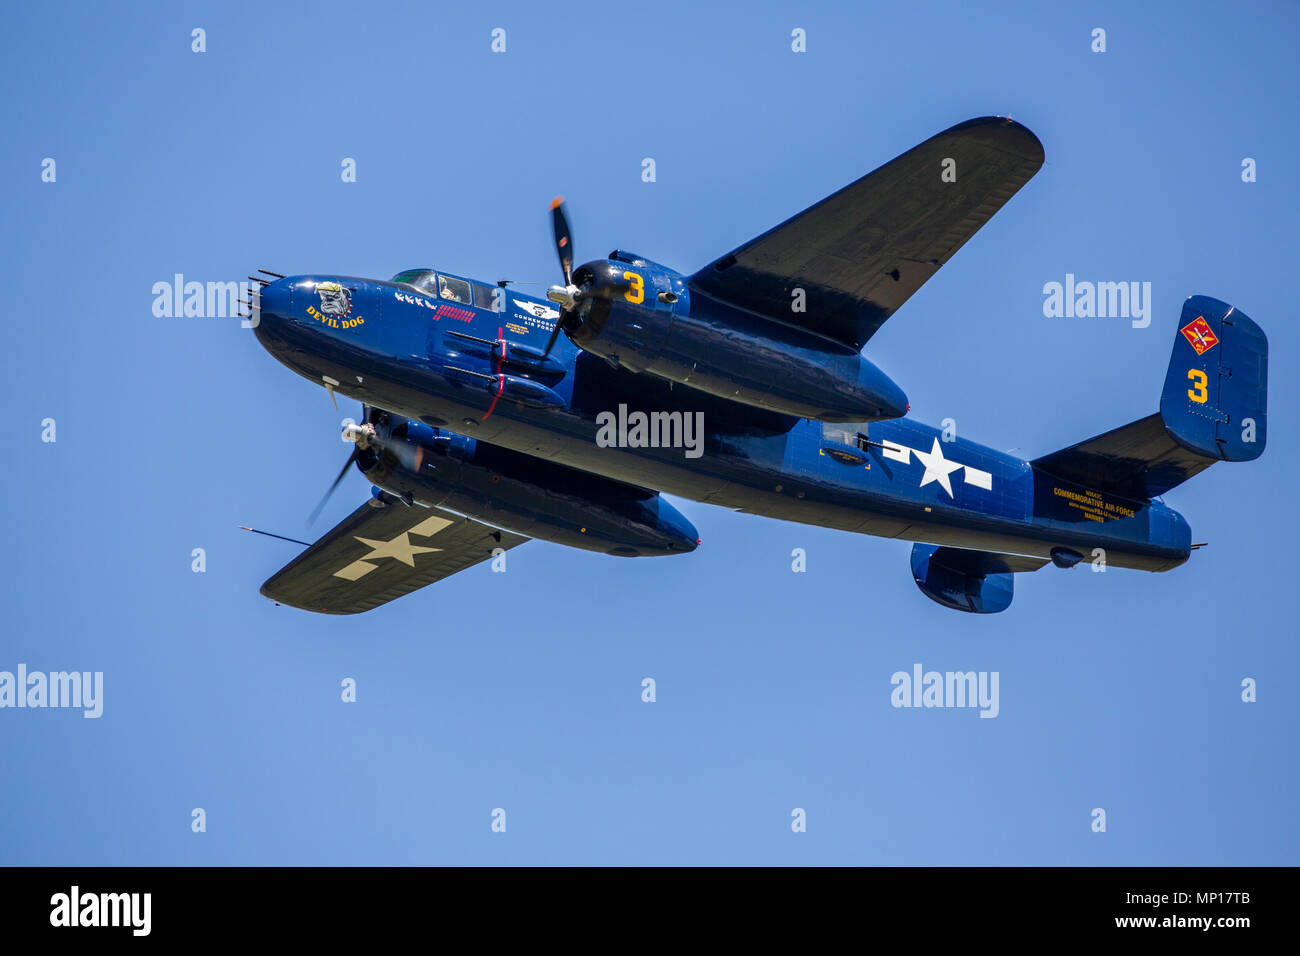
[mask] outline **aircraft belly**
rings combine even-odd
[[[844,465],[834,457],[840,450],[821,441],[821,423],[803,421],[782,435],[707,434],[702,455],[690,459],[683,448],[626,448],[597,446],[595,420],[569,411],[529,409],[498,405],[489,416],[482,393],[468,388],[452,389],[431,369],[417,376],[409,370],[405,382],[366,380],[365,387],[342,379],[338,391],[362,401],[506,448],[638,486],[747,513],[874,536],[1046,557],[1053,547],[1069,547],[1088,557],[1094,547],[1104,547],[1109,565],[1164,571],[1187,558],[1176,549],[1151,543],[1141,519],[1101,524],[1075,512],[1038,514],[1044,489],[1036,489],[1028,463],[964,441],[945,448],[937,430],[908,420],[874,423],[860,462]]]

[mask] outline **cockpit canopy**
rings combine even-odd
[[[414,269],[401,272],[394,276],[391,281],[406,284],[414,287],[433,296],[437,296],[437,275],[434,270],[426,269]]]
[[[413,269],[398,273],[391,281],[408,285],[430,296],[456,303],[501,311],[501,292],[495,287],[438,272],[430,269]]]

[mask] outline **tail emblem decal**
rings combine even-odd
[[[1195,320],[1180,330],[1186,338],[1198,355],[1202,355],[1220,342],[1203,316],[1198,316]]]

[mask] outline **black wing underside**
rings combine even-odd
[[[440,510],[391,503],[377,508],[366,502],[263,584],[261,594],[279,603],[320,613],[351,614],[367,611],[490,558],[496,548],[507,550],[531,539],[507,531],[495,529],[468,518]]]
[[[944,131],[697,272],[688,280],[692,291],[816,333],[856,350],[1038,171],[1045,157],[1040,141],[1022,125],[998,116],[970,120]],[[804,289],[806,312],[792,312],[792,292]],[[944,170],[951,170],[955,181],[945,181]]]

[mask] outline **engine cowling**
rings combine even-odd
[[[448,509],[525,536],[591,551],[629,557],[689,553],[699,545],[698,533],[689,520],[657,494],[405,419],[382,413],[375,420],[375,438],[357,459],[360,469],[374,485],[405,500]]]
[[[611,259],[588,262],[573,274],[584,298],[576,312],[567,317],[569,337],[578,347],[634,372],[649,374],[730,400],[789,415],[831,422],[858,422],[901,417],[909,408],[905,394],[892,380],[861,355],[804,330],[749,313],[691,291],[680,274],[650,261],[616,251]]]

